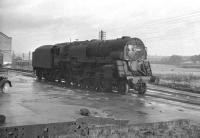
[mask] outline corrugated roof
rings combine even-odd
[[[11,39],[12,38],[8,36],[1,32],[0,31],[0,35],[1,35],[7,38]]]

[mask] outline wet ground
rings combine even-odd
[[[58,122],[62,122],[73,121],[83,116],[79,114],[80,108],[86,108],[90,110],[92,116],[108,117],[113,118],[130,120],[131,123],[144,123],[164,121],[168,121],[176,119],[189,119],[200,122],[200,107],[198,106],[165,100],[160,98],[155,98],[147,96],[139,96],[135,94],[121,95],[113,93],[100,93],[84,90],[64,88],[60,86],[53,85],[50,83],[44,82],[39,82],[34,78],[23,73],[9,72],[8,74],[9,80],[11,80],[13,86],[8,93],[0,94],[0,114],[4,114],[6,117],[6,122],[3,126],[25,125],[32,124],[36,124]]]

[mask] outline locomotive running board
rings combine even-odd
[[[62,138],[85,137],[140,137],[162,137],[160,136],[166,137],[170,136],[171,137],[183,137],[181,136],[190,137],[200,137],[200,124],[194,122],[189,120],[177,120],[165,122],[150,123],[142,124],[128,124],[128,120],[116,120],[109,118],[102,118],[90,117],[88,118],[79,120],[71,122],[67,122],[53,123],[46,124],[28,125],[22,126],[4,127],[0,126],[0,138]]]

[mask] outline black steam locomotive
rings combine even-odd
[[[67,85],[99,91],[115,91],[124,94],[128,93],[129,89],[135,89],[140,94],[144,94],[146,91],[146,83],[152,75],[151,67],[147,59],[147,53],[146,48],[142,41],[137,38],[123,37],[118,39],[112,40],[100,41],[102,40],[81,41],[77,41],[70,43],[63,43],[52,45],[45,45],[38,48],[33,52],[33,56],[32,61],[33,68],[38,79],[44,79],[48,81],[55,81],[63,82]]]

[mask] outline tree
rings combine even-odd
[[[200,62],[200,55],[193,55],[195,56],[191,56],[190,58],[193,63]]]
[[[177,55],[172,55],[168,60],[168,64],[175,65],[179,65],[182,61],[182,57]]]

